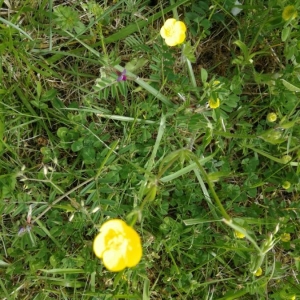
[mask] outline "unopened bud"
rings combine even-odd
[[[282,188],[286,190],[287,190],[291,187],[291,183],[288,181],[284,181],[282,184]]]
[[[277,119],[277,115],[274,113],[269,113],[267,116],[267,121],[270,122],[275,122]]]

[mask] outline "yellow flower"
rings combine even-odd
[[[270,122],[275,122],[277,120],[277,116],[276,113],[269,113],[267,116],[267,121]]]
[[[290,299],[293,300],[295,300],[296,299],[296,295],[292,295]]]
[[[291,236],[290,233],[286,233],[282,234],[280,238],[282,242],[289,242],[291,240]]]
[[[246,235],[236,230],[234,232],[235,237],[239,239],[243,239],[245,236]]]
[[[210,107],[210,108],[214,109],[219,107],[220,105],[220,100],[218,97],[216,100],[212,98],[210,98],[208,102],[208,103]]]
[[[254,275],[258,277],[262,275],[262,271],[261,267],[259,267],[254,274]]]
[[[137,265],[141,259],[142,255],[142,249],[140,237],[136,231],[131,227],[127,225],[124,221],[117,219],[111,219],[103,224],[100,229],[100,233],[95,237],[93,244],[93,248],[94,252],[97,257],[102,259],[104,264],[107,269],[111,271],[116,272],[120,271],[127,267],[133,267]]]
[[[162,38],[166,40],[165,41],[168,46],[175,46],[179,44],[183,43],[186,37],[186,26],[182,21],[178,21],[173,18],[169,18],[171,19],[167,19],[160,31]]]
[[[291,19],[295,19],[298,15],[297,11],[295,7],[296,6],[290,5],[289,5],[285,7],[282,13],[282,18],[286,21],[287,21]]]

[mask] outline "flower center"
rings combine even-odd
[[[122,234],[118,234],[109,240],[108,245],[108,249],[112,249],[118,251],[119,251],[124,254],[126,251],[128,244],[128,240]]]
[[[166,27],[166,35],[170,37],[172,37],[174,34],[174,29],[172,27],[168,27],[167,29]]]

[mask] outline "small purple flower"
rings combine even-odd
[[[117,79],[118,82],[122,81],[126,81],[127,80],[126,73],[126,69],[124,69],[121,74],[119,71],[118,74],[119,75]]]

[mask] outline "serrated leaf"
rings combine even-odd
[[[190,62],[194,63],[196,62],[196,58],[194,54],[194,50],[191,45],[190,41],[188,41],[185,45],[183,49],[183,54]]]
[[[54,14],[56,18],[54,20],[63,30],[72,31],[78,26],[80,26],[80,20],[78,12],[76,11],[72,8],[68,6],[64,6],[60,5],[54,9]]]

